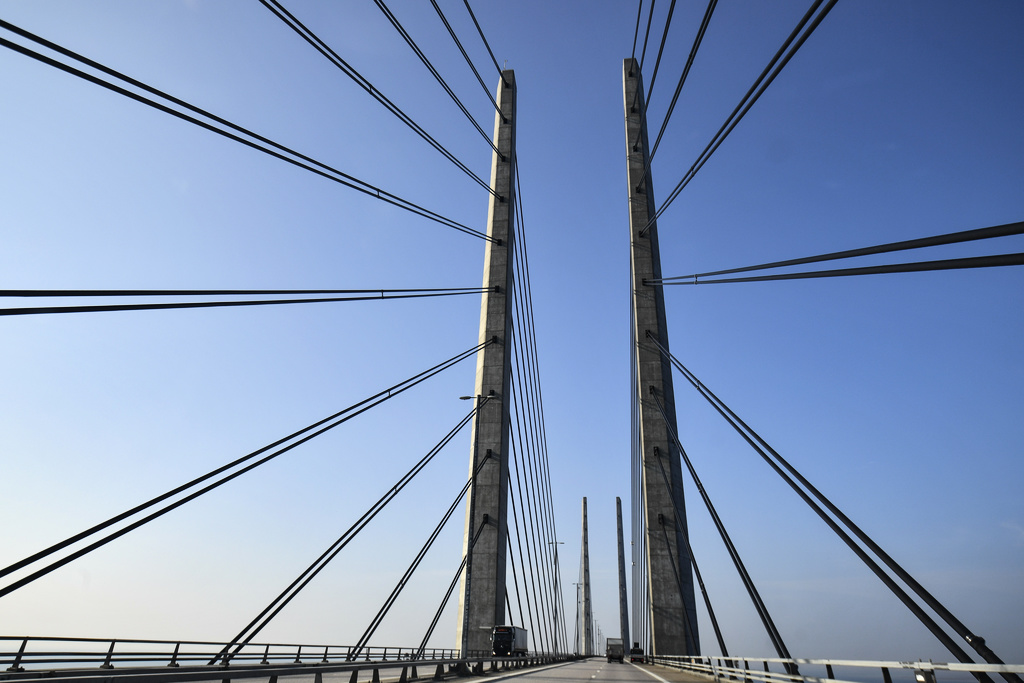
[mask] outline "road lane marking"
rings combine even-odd
[[[670,682],[658,675],[650,671],[637,666],[630,661],[630,665],[639,670],[640,670],[654,678],[662,683],[670,683]]]

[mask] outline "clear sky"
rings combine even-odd
[[[697,375],[1007,660],[1024,663],[1024,268],[667,289],[671,348]],[[476,343],[480,301],[463,298],[241,309],[7,317],[0,322],[0,562],[4,565],[389,386]],[[1024,6],[1016,2],[841,1],[658,224],[666,277],[1019,221],[1024,215]],[[3,288],[371,288],[479,286],[484,243],[386,205],[7,50],[0,50],[0,282]],[[518,150],[566,605],[573,606],[582,496],[589,497],[595,615],[607,636],[617,631],[614,496],[629,497],[628,242],[621,77],[633,41],[635,2],[478,2],[472,4],[500,62],[515,70],[519,91]],[[468,363],[7,598],[0,605],[0,634],[219,639],[232,636],[466,412],[474,368]],[[0,0],[0,17],[442,214],[483,230],[488,195],[373,101],[255,0],[69,1]],[[794,656],[883,659],[951,658],[678,377],[678,415],[682,438]],[[260,640],[354,643],[465,478],[469,434],[451,445],[412,487],[260,636]],[[780,45],[810,3],[721,1],[653,166],[654,197],[664,199]],[[489,172],[490,150],[372,3],[287,1],[290,10],[481,177]],[[692,541],[733,654],[773,654],[692,486],[686,486]],[[384,646],[417,643],[460,557],[460,513],[373,642]],[[391,7],[488,132],[494,111],[428,3],[395,0]],[[650,105],[651,126],[660,125],[705,6],[679,2]],[[460,1],[440,3],[493,91],[498,79]],[[935,249],[921,259],[1022,251],[1023,239]],[[451,607],[432,642],[451,646],[456,618]],[[658,40],[668,3],[657,4],[651,42]],[[706,619],[701,625],[705,652],[718,651]]]

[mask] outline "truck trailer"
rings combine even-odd
[[[527,630],[513,625],[495,625],[492,630],[492,656],[500,657],[507,656],[515,657],[528,655],[527,636]]]
[[[606,638],[606,654],[608,663],[615,660],[623,664],[624,656],[624,648],[622,638]]]

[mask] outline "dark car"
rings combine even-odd
[[[644,653],[642,648],[634,646],[629,652],[629,661],[643,663],[644,661]]]

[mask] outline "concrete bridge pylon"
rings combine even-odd
[[[514,71],[505,69],[498,84],[493,142],[497,149],[492,158],[487,234],[491,239],[486,242],[479,340],[481,344],[493,339],[497,341],[481,349],[477,357],[475,392],[478,410],[473,420],[469,475],[478,472],[467,494],[463,553],[467,563],[461,579],[456,640],[464,656],[491,651],[491,628],[505,622],[505,601],[508,485],[509,479],[508,456],[510,421],[510,398],[512,307],[507,295],[513,291],[513,271],[516,87]]]
[[[590,576],[588,519],[587,506],[587,499],[585,496],[582,500],[582,533],[581,556],[581,574],[583,607],[582,612],[582,655],[591,656],[595,654],[593,648],[594,642]]]
[[[650,171],[646,169],[649,152],[643,82],[636,59],[628,58],[623,63],[623,81],[629,212],[634,347],[639,405],[640,452],[643,499],[642,506],[646,520],[647,588],[649,594],[652,655],[699,655],[699,639],[694,626],[697,622],[691,559],[684,541],[688,534],[683,496],[680,455],[670,436],[670,430],[677,434],[671,364],[648,338],[656,339],[664,348],[669,349],[663,288],[644,284],[645,280],[660,279],[662,275],[656,222],[652,221],[655,206]]]

